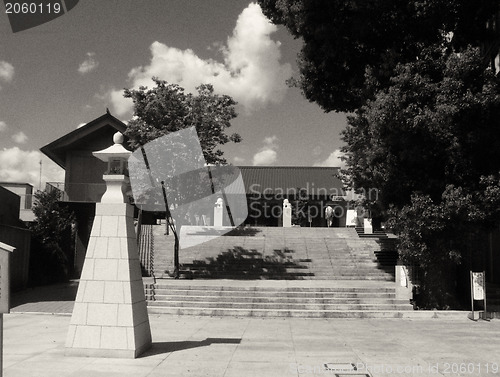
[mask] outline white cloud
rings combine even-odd
[[[46,182],[59,182],[64,181],[64,171],[57,165],[40,152],[35,150],[29,151],[22,150],[17,147],[0,150],[0,181],[16,182],[25,183],[29,183],[38,189],[40,178],[40,161],[42,161],[42,188],[44,188]]]
[[[8,126],[7,126],[6,122],[2,121],[0,121],[0,132],[2,132],[6,130],[7,130]]]
[[[264,138],[264,144],[268,145],[270,147],[277,147],[277,145],[278,137],[275,135],[267,137]]]
[[[280,42],[274,41],[269,37],[278,29],[263,14],[259,4],[251,3],[239,16],[233,34],[228,39],[226,44],[219,48],[223,56],[222,62],[211,59],[201,59],[191,49],[181,50],[155,41],[150,47],[152,56],[149,65],[132,68],[128,76],[133,88],[137,88],[142,85],[151,87],[154,83],[150,80],[154,76],[172,83],[176,83],[183,87],[189,92],[195,92],[195,87],[203,83],[212,83],[216,92],[230,95],[249,111],[263,107],[272,102],[280,102],[283,98],[287,89],[286,81],[292,74],[291,64],[281,64]],[[112,90],[109,95],[117,113],[121,115],[132,109],[132,101],[123,99],[123,92],[119,90]]]
[[[12,81],[14,74],[14,70],[15,72],[13,65],[5,61],[0,61],[0,81],[8,82]],[[0,88],[1,90],[1,85]]]
[[[132,100],[123,96],[123,91],[121,90],[112,90],[109,94],[109,99],[113,105],[114,111],[117,115],[123,115],[132,110],[133,106],[133,104]]]
[[[253,158],[253,165],[256,166],[266,165],[270,165],[276,162],[277,158],[277,153],[275,150],[269,149],[264,149],[254,155]]]
[[[341,149],[335,149],[325,160],[314,163],[313,167],[314,166],[335,167],[339,167],[343,168],[346,166],[345,162],[341,160],[341,157],[345,155],[344,153],[339,150]]]
[[[15,143],[22,144],[26,143],[28,139],[27,135],[24,132],[20,131],[19,132],[13,135],[12,134],[12,139]]]
[[[245,160],[246,159],[236,156],[233,160],[235,164],[242,164]]]
[[[86,58],[79,66],[78,71],[80,74],[84,74],[89,73],[93,71],[98,67],[99,63],[95,60],[94,55],[95,57],[95,53],[91,52],[87,52],[86,54]]]
[[[266,165],[271,165],[276,162],[277,158],[277,152],[278,146],[277,144],[278,140],[277,136],[273,135],[274,136],[265,137],[263,141],[265,146],[258,152],[253,156],[253,166]]]

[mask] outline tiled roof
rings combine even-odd
[[[285,194],[288,192],[293,192],[300,188],[306,189],[309,195],[314,195],[343,196],[342,184],[338,176],[339,172],[339,168],[329,167],[307,167],[285,166],[253,167],[255,166],[238,166],[241,171],[247,194],[260,194],[264,193]]]

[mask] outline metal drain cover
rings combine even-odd
[[[358,370],[354,363],[326,363],[324,364],[325,370],[342,373],[345,372],[349,372]]]
[[[370,377],[370,375],[366,373],[357,373],[357,366],[353,363],[325,363],[324,366],[325,370],[333,373],[335,377]]]

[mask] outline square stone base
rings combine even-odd
[[[108,349],[81,348],[66,348],[65,353],[66,356],[93,357],[112,358],[132,359],[136,358],[146,351],[151,348],[152,344],[151,343],[143,345],[136,350]]]

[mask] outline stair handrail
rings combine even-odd
[[[154,242],[154,238],[152,228],[152,226],[150,226],[149,243],[149,264],[148,262],[149,272],[150,276],[154,278],[155,280],[154,263],[154,257],[155,251]]]
[[[147,226],[147,229],[144,229],[143,218],[143,210],[139,208],[139,212],[137,220],[137,227],[136,236],[140,262],[147,274],[149,276],[154,278],[154,239],[152,236],[152,225]]]

